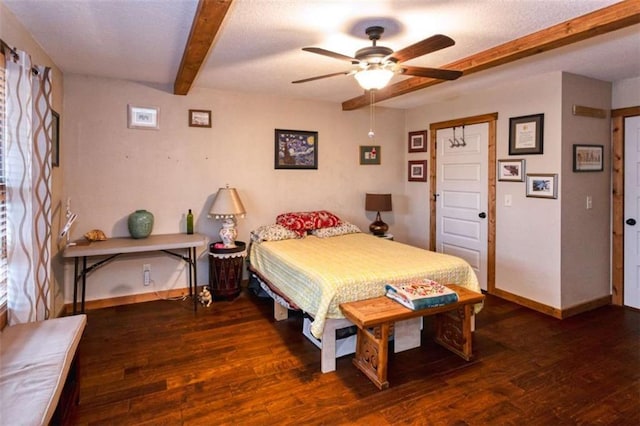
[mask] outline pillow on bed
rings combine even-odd
[[[274,224],[270,225],[261,226],[251,232],[250,235],[252,241],[258,243],[264,241],[275,241],[300,238],[300,235],[278,224]]]
[[[276,223],[283,226],[301,236],[303,236],[309,231],[323,228],[334,227],[341,224],[342,222],[337,216],[328,211],[320,210],[322,211],[298,212],[292,212],[280,214],[276,219]]]
[[[333,227],[324,228],[312,230],[311,234],[319,238],[324,238],[337,236],[354,233],[359,233],[361,232],[360,228],[353,224],[345,221],[343,221],[340,225]]]

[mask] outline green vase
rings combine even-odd
[[[145,210],[136,210],[135,212],[130,214],[128,218],[128,228],[132,238],[137,239],[146,238],[151,234],[153,226],[154,220],[153,214]]]

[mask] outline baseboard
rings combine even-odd
[[[85,301],[85,311],[123,305],[173,298],[178,298],[189,295],[189,287],[184,288],[180,288],[168,290],[163,290],[157,293],[155,292],[145,293],[102,299],[91,300]],[[73,303],[65,303],[64,311],[68,314],[73,312]]]
[[[578,304],[568,308],[562,309],[555,308],[499,289],[495,289],[490,292],[491,294],[526,307],[544,314],[552,316],[559,319],[563,319],[604,306],[611,304],[612,299],[610,295],[606,296],[590,301]]]
[[[188,296],[189,292],[189,287],[181,288],[167,290],[162,290],[158,293],[154,292],[137,294],[104,299],[91,300],[85,301],[85,311],[129,304],[146,302],[156,300],[179,298],[184,296]],[[67,314],[71,314],[73,311],[73,303],[66,303],[63,308],[62,311]],[[241,289],[246,289],[248,284],[248,280],[241,280]],[[204,285],[197,286],[201,289]]]
[[[495,288],[489,293],[491,294],[520,305],[556,318],[562,319],[562,311],[559,309],[519,296],[500,289]]]
[[[561,314],[563,319],[585,312],[604,306],[610,305],[612,302],[612,296],[608,295],[591,301],[582,303],[562,310]]]

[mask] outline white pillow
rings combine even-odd
[[[342,224],[332,227],[316,229],[311,231],[311,234],[319,238],[324,238],[342,235],[354,233],[360,233],[361,231],[357,226],[351,223],[347,222],[343,220]]]
[[[301,238],[298,234],[280,225],[276,224],[268,225],[261,226],[255,230],[251,231],[250,236],[252,241],[258,243],[264,241],[274,241],[290,239]]]

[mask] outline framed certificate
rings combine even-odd
[[[509,149],[509,155],[539,154],[543,154],[543,136],[544,114],[535,114],[526,116],[510,118]]]

